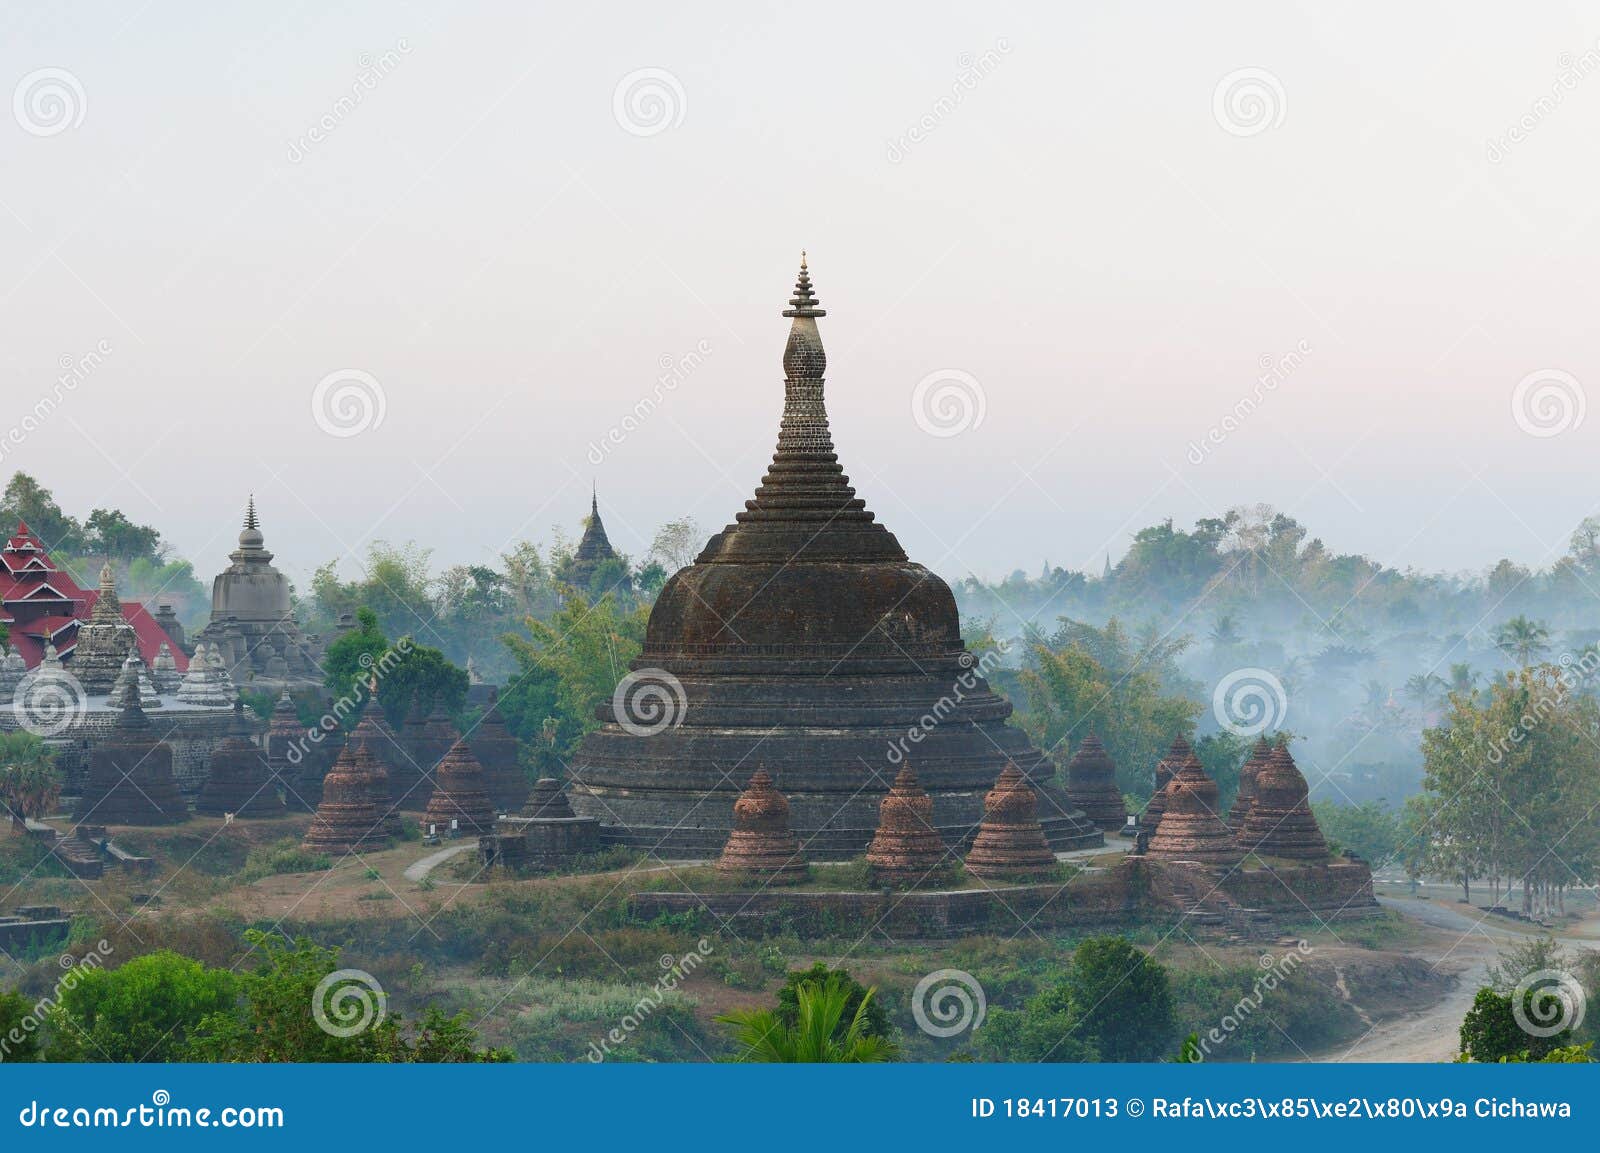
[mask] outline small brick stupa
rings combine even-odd
[[[1089,734],[1084,740],[1068,765],[1067,795],[1072,807],[1082,810],[1093,823],[1104,831],[1115,832],[1125,825],[1127,813],[1122,795],[1116,784],[1116,766],[1097,735]]]
[[[934,824],[932,800],[920,784],[910,765],[904,764],[889,790],[880,803],[878,827],[866,853],[866,860],[878,882],[894,887],[909,888],[921,887],[947,881],[950,863],[944,843]]]
[[[1256,778],[1256,797],[1238,841],[1244,848],[1260,855],[1298,860],[1321,860],[1328,857],[1329,849],[1308,803],[1308,785],[1285,745],[1277,745]]]
[[[148,826],[179,823],[189,820],[189,810],[179,792],[173,768],[172,748],[158,737],[142,706],[135,681],[110,737],[93,750],[84,791],[75,818],[80,822]]]
[[[1058,862],[1049,848],[1037,816],[1037,798],[1032,788],[1016,767],[1008,764],[985,799],[985,816],[966,859],[966,869],[971,875],[989,879],[1023,878],[1051,872]],[[1074,806],[1085,809],[1092,818],[1094,814],[1073,797]]]
[[[1217,784],[1206,772],[1198,758],[1192,755],[1175,774],[1165,790],[1165,810],[1158,829],[1150,840],[1147,851],[1151,857],[1229,867],[1241,862],[1244,855],[1222,819]]]
[[[767,885],[801,884],[808,879],[809,870],[799,842],[789,827],[789,807],[787,799],[776,788],[764,768],[758,768],[733,807],[733,828],[716,866],[718,872],[760,879]]]
[[[413,752],[414,762],[408,767],[414,781],[401,806],[407,809],[420,809],[428,803],[431,793],[438,788],[437,772],[444,759],[463,738],[441,702],[436,702],[426,716],[421,739]],[[398,800],[404,791],[392,779],[390,787]],[[487,777],[482,775],[483,788],[487,799]],[[482,774],[481,764],[474,755],[474,760]]]
[[[301,767],[291,759],[289,751],[305,738],[306,730],[299,720],[293,701],[286,690],[280,694],[270,718],[265,740],[269,768],[275,784],[285,790],[286,802],[291,809],[314,808],[314,799],[297,797],[294,786]]]
[[[368,784],[372,791],[371,801],[379,816],[381,835],[386,838],[400,838],[402,830],[399,810],[392,799],[389,763],[383,755],[385,751],[396,757],[409,759],[388,728],[378,700],[375,681],[370,687],[359,723],[349,737],[348,746],[360,746],[366,749],[372,770]]]
[[[514,813],[529,799],[528,780],[519,762],[517,741],[507,727],[498,705],[498,690],[491,690],[487,710],[468,737],[471,748],[483,768],[491,800],[497,812]]]
[[[1159,760],[1155,768],[1154,791],[1139,821],[1141,829],[1153,836],[1158,829],[1166,806],[1165,789],[1178,770],[1182,768],[1193,755],[1193,749],[1183,736],[1179,735],[1174,741],[1166,756]]]
[[[459,835],[481,835],[494,831],[495,814],[486,791],[482,768],[464,741],[457,739],[432,772],[435,784],[422,820],[424,830],[432,826],[442,834],[453,829]]]
[[[246,716],[242,699],[235,699],[232,731],[212,752],[209,759],[207,779],[199,794],[195,807],[197,812],[216,815],[231,813],[240,818],[265,818],[285,815],[286,809],[272,786],[272,777],[265,753],[251,739],[251,728]]]
[[[382,812],[375,801],[377,796],[387,797],[387,785],[382,766],[365,740],[350,740],[323,781],[323,795],[301,847],[309,851],[343,855],[359,848],[372,851],[387,847],[387,837],[381,824]]]
[[[570,819],[576,816],[559,781],[553,778],[542,778],[534,784],[521,811],[521,817],[539,819]]]
[[[1258,772],[1267,764],[1273,747],[1265,736],[1260,736],[1240,770],[1239,787],[1226,821],[1236,834],[1243,830],[1255,798]]]

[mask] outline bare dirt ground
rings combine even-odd
[[[1486,970],[1503,949],[1547,932],[1453,900],[1445,890],[1432,889],[1427,900],[1412,897],[1396,886],[1395,895],[1380,895],[1381,902],[1407,919],[1421,934],[1403,950],[1454,981],[1443,997],[1413,1012],[1378,1021],[1356,1042],[1307,1055],[1311,1060],[1337,1062],[1437,1062],[1453,1060],[1458,1051],[1458,1029],[1479,988],[1487,982]],[[1549,932],[1558,942],[1573,947],[1595,948],[1600,942],[1600,912],[1590,912],[1576,923]]]

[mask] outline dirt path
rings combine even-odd
[[[1380,1022],[1355,1042],[1310,1055],[1312,1060],[1335,1062],[1439,1062],[1453,1060],[1458,1050],[1458,1030],[1480,987],[1487,982],[1487,969],[1506,947],[1526,940],[1538,932],[1470,907],[1443,901],[1381,896],[1380,902],[1428,931],[1425,939],[1406,951],[1427,961],[1436,971],[1455,977],[1454,985],[1444,997],[1413,1014]],[[1594,947],[1595,917],[1585,921],[1554,933],[1556,940],[1568,946]]]

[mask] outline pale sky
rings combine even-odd
[[[233,6],[12,1],[0,10],[0,246],[0,435],[51,394],[64,363],[93,363],[50,413],[0,454],[0,474],[34,472],[74,514],[109,504],[159,528],[205,579],[224,564],[252,489],[270,546],[295,579],[377,537],[432,547],[436,563],[488,562],[514,539],[577,531],[593,479],[613,541],[638,556],[661,521],[690,513],[709,531],[727,522],[758,482],[777,433],[786,301],[803,246],[823,305],[835,441],[858,489],[917,559],[951,578],[1051,563],[1095,569],[1142,525],[1265,500],[1298,517],[1333,548],[1419,569],[1483,569],[1501,555],[1546,564],[1600,499],[1594,463],[1600,419],[1575,407],[1600,381],[1596,131],[1600,113],[1600,7],[1574,4],[1195,4],[1046,5],[313,3]],[[312,416],[319,381],[382,392],[382,422],[349,436],[330,436]],[[912,415],[920,380],[982,394],[982,423],[937,437]],[[595,453],[674,360],[698,361],[621,443]],[[1205,452],[1192,447],[1258,391],[1259,404]],[[1291,363],[1272,389],[1257,389],[1263,363]],[[1540,411],[1547,387],[1572,404]]]

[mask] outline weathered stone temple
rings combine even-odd
[[[1038,816],[1053,849],[1102,844],[1102,834],[1050,781],[1054,770],[1021,731],[1006,724],[1012,706],[990,689],[962,640],[956,603],[946,582],[909,559],[897,540],[854,493],[835,452],[824,402],[825,354],[816,322],[823,317],[804,260],[786,316],[792,320],[784,357],[785,401],[776,450],[762,483],[732,524],[712,537],[694,563],[669,579],[651,611],[642,653],[572,761],[571,802],[578,813],[600,819],[606,838],[674,857],[716,857],[729,837],[735,801],[759,762],[789,802],[791,826],[811,860],[862,854],[877,830],[879,806],[907,760],[932,802],[932,824],[948,846],[969,841],[984,815],[984,799],[1009,761],[1039,794]]]

